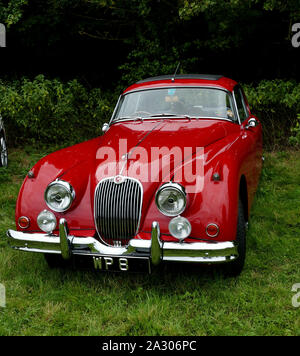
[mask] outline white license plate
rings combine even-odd
[[[123,272],[144,272],[151,273],[151,268],[150,259],[147,257],[132,257],[112,256],[100,255],[102,256],[96,255],[98,256],[93,256],[94,268],[100,271]]]

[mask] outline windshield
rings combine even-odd
[[[217,89],[205,88],[164,88],[160,89],[143,90],[127,94],[122,97],[116,110],[113,121],[129,119],[142,119],[169,116],[179,117],[204,118],[212,118],[229,119],[235,121],[232,104],[231,96],[225,91]]]

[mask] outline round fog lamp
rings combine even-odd
[[[52,233],[55,229],[57,225],[57,221],[55,215],[51,212],[47,210],[43,210],[38,216],[37,221],[39,228],[43,231],[47,233]]]
[[[169,230],[172,236],[180,240],[182,240],[186,238],[190,235],[191,231],[191,225],[189,221],[186,218],[179,216],[172,219],[169,224]]]

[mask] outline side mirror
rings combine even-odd
[[[257,120],[254,118],[250,118],[246,126],[245,125],[245,129],[253,128],[257,126],[258,124]]]
[[[103,133],[107,132],[109,128],[109,124],[108,123],[104,123],[102,127],[102,131]]]

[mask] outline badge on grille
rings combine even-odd
[[[116,184],[120,184],[124,182],[125,178],[123,176],[119,175],[115,177],[114,178],[114,183]]]

